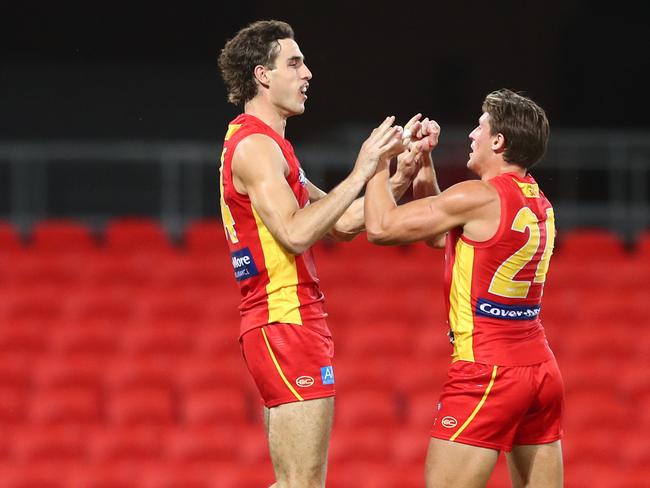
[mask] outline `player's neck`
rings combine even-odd
[[[286,117],[278,113],[276,109],[272,105],[258,97],[257,97],[245,104],[244,109],[245,113],[256,117],[268,125],[283,138],[285,137]]]
[[[507,173],[514,173],[523,178],[525,177],[527,173],[526,169],[514,164],[510,164],[504,161],[503,161],[498,164],[491,165],[482,172],[480,176],[482,181],[486,181],[491,179],[497,176]]]

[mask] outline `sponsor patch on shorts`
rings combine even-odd
[[[236,280],[239,281],[245,280],[259,274],[258,270],[255,263],[249,248],[246,247],[231,253],[231,258]]]
[[[333,384],[335,383],[333,371],[333,367],[331,366],[323,366],[325,367],[321,367],[321,372],[322,384],[325,385]]]
[[[482,316],[506,320],[530,320],[534,319],[539,315],[540,309],[540,305],[507,305],[494,302],[482,298],[478,298],[476,309],[476,314]]]

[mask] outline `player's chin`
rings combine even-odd
[[[295,105],[288,111],[290,112],[290,116],[300,115],[304,113],[305,111],[305,105],[304,103],[300,103]]]

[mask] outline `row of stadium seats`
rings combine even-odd
[[[77,221],[64,219],[53,219],[40,221],[35,224],[25,239],[10,222],[0,220],[0,249],[9,250],[17,250],[24,246],[25,242],[35,249],[45,249],[53,251],[80,251],[89,250],[100,244],[111,250],[128,250],[165,251],[176,245],[157,220],[143,217],[125,217],[110,220],[100,234],[96,234],[91,228]],[[573,229],[559,232],[557,242],[559,251],[572,255],[599,254],[612,258],[625,255],[628,248],[623,240],[613,232],[602,229]],[[217,219],[206,219],[191,222],[184,231],[181,241],[182,246],[191,250],[225,249],[225,241],[221,224]],[[650,252],[650,231],[646,231],[638,236],[631,249],[647,257]],[[347,246],[346,252],[356,254],[355,250],[358,246]]]
[[[11,224],[0,225],[0,488],[70,487],[239,488],[267,486],[274,480],[265,444],[258,394],[245,370],[238,344],[238,295],[219,221],[202,221],[189,225],[179,245],[171,242],[158,223],[143,218],[110,221],[101,234],[93,234],[85,224],[47,220],[34,226],[28,236],[20,236]],[[346,244],[321,243],[314,249],[336,345],[335,370],[338,398],[328,478],[328,487],[420,488],[428,433],[451,351],[445,332],[441,252],[418,245],[390,248],[373,247],[362,236]],[[551,264],[541,317],[564,376],[567,393],[565,452],[567,487],[631,487],[647,485],[650,430],[650,323],[644,306],[650,295],[648,237],[641,236],[634,252],[627,252],[612,233],[591,230],[560,233],[561,242]],[[508,486],[502,457],[489,487]]]

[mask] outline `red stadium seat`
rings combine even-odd
[[[131,294],[126,290],[108,286],[88,289],[69,297],[67,301],[69,305],[68,313],[68,317],[76,322],[87,323],[89,322],[110,323],[114,326],[127,322],[135,318],[139,305]]]
[[[395,466],[417,466],[421,471],[422,477],[424,470],[423,468],[430,439],[429,432],[431,425],[426,428],[411,428],[399,427],[393,434],[390,443],[390,463]]]
[[[624,247],[623,242],[620,237],[610,230],[594,228],[584,228],[567,230],[558,234],[558,242],[556,253],[558,258],[564,260],[570,260],[573,258],[579,258],[578,261],[592,258],[605,259],[622,259],[626,257],[626,253]]]
[[[94,355],[85,355],[81,357],[57,356],[49,356],[41,359],[29,366],[33,372],[33,381],[36,388],[43,389],[82,388],[99,390],[104,386],[106,371],[106,362]]]
[[[19,355],[17,356],[10,352],[8,354],[0,353],[0,388],[4,387],[15,388],[26,390],[31,386],[33,379],[32,361]]]
[[[47,220],[36,223],[32,232],[32,240],[33,244],[37,249],[45,251],[54,251],[58,252],[62,251],[71,252],[90,251],[95,249],[97,243],[90,229],[86,225],[73,220],[62,219],[58,220]]]
[[[374,426],[362,426],[356,427],[347,425],[334,430],[332,435],[329,456],[330,462],[334,464],[352,461],[369,462],[388,462],[391,454],[391,431],[383,426],[379,424]]]
[[[344,428],[355,427],[367,427],[376,426],[388,427],[397,425],[399,421],[397,406],[397,400],[395,394],[390,391],[366,390],[360,390],[356,391],[351,391],[337,399],[337,413],[336,420],[338,425]]]
[[[4,320],[0,330],[0,354],[17,355],[35,358],[47,352],[48,348],[47,338],[43,331],[47,330],[39,323],[31,320],[13,319],[11,317]]]
[[[429,358],[421,358],[416,360],[406,358],[399,361],[396,365],[396,387],[402,392],[409,394],[415,394],[421,392],[428,393],[439,392],[447,377],[447,370],[451,362],[449,357],[440,355]]]
[[[352,354],[337,354],[334,359],[334,373],[337,391],[344,392],[352,392],[357,390],[368,389],[379,391],[388,391],[394,388],[393,371],[393,361],[384,357],[370,357],[360,361]]]
[[[164,321],[170,324],[175,323],[178,329],[186,329],[201,320],[206,306],[201,300],[201,296],[196,294],[184,293],[183,290],[176,289],[162,290],[157,289],[153,292],[143,297],[142,304],[142,308],[143,318],[148,320],[154,324]]]
[[[115,328],[109,323],[91,322],[93,323],[66,323],[64,322],[54,330],[49,340],[52,351],[58,354],[70,356],[84,356],[104,359],[116,355],[120,350],[119,338],[115,332]]]
[[[105,240],[108,247],[112,250],[132,253],[158,251],[169,251],[172,247],[171,243],[165,231],[157,220],[144,217],[124,217],[111,220],[107,225],[105,231]]]
[[[222,357],[215,355],[196,356],[192,355],[181,359],[174,367],[172,374],[177,385],[183,390],[193,390],[217,388],[224,389],[240,390],[251,381],[242,358],[237,357],[231,360],[224,361]]]
[[[65,488],[142,488],[143,469],[146,465],[136,462],[123,463],[117,462],[107,462],[98,464],[94,463],[88,464],[82,464],[75,466],[70,471]]]
[[[108,365],[105,376],[108,387],[112,390],[154,389],[158,388],[171,390],[174,386],[173,373],[177,366],[175,363],[161,361],[155,358],[149,358],[136,355],[131,355],[127,356],[115,356]]]
[[[187,328],[181,327],[174,323],[157,323],[153,322],[136,329],[126,329],[123,331],[124,347],[127,353],[142,357],[165,359],[169,360],[176,359],[190,355],[195,351],[195,338]]]
[[[185,290],[211,293],[214,298],[216,291],[227,288],[229,292],[236,294],[235,282],[232,276],[232,268],[229,262],[228,254],[224,251],[223,253],[214,253],[176,254],[161,262],[156,273],[156,282],[161,289],[173,291]]]
[[[5,253],[14,252],[22,249],[22,245],[19,233],[11,222],[0,220],[0,253]]]
[[[212,218],[201,219],[194,221],[187,225],[184,236],[184,243],[187,250],[191,252],[199,251],[202,252],[222,252],[226,253],[228,249],[223,225],[220,219]]]
[[[55,289],[42,289],[37,290],[28,288],[17,288],[17,294],[13,300],[9,299],[5,306],[6,318],[8,322],[16,321],[38,323],[44,321],[56,320],[62,318],[64,311],[64,303],[59,295],[57,295]]]
[[[89,444],[89,455],[94,462],[134,461],[140,463],[163,460],[164,444],[164,437],[162,429],[150,426],[102,426],[94,430],[87,440]]]
[[[406,412],[407,422],[413,429],[419,429],[425,432],[429,432],[433,426],[433,424],[437,411],[437,404],[441,390],[436,391],[423,391],[409,395],[407,398]]]
[[[642,258],[647,263],[650,259],[650,230],[646,230],[642,232],[637,236],[636,250],[636,254]]]
[[[186,391],[182,400],[182,420],[190,425],[217,426],[223,426],[244,425],[251,422],[251,413],[246,398],[242,392],[229,389],[203,389]]]
[[[12,449],[15,461],[27,463],[50,462],[54,463],[83,462],[87,460],[88,454],[88,440],[85,436],[85,432],[83,428],[77,425],[30,425],[12,429]]]
[[[331,464],[328,473],[327,488],[346,488],[350,487],[361,488],[419,488],[424,486],[424,466],[393,466],[381,461],[352,461],[341,465]]]
[[[239,445],[238,450],[239,460],[242,465],[270,465],[271,463],[268,447],[267,437],[261,421],[254,425],[248,425],[240,428],[233,434],[238,440]]]
[[[68,481],[68,470],[63,464],[47,462],[43,463],[36,463],[0,465],[0,479],[4,488],[72,488]]]
[[[96,424],[103,420],[100,395],[96,388],[88,388],[76,387],[74,388],[51,388],[37,390],[30,399],[29,418],[35,424],[49,425],[80,424]]]
[[[199,465],[213,463],[228,463],[233,464],[237,462],[239,457],[239,450],[242,444],[242,440],[239,436],[239,432],[226,424],[222,426],[188,426],[181,428],[175,427],[166,431],[164,443],[166,452],[166,458],[173,463],[178,463]]]
[[[173,395],[169,389],[163,388],[126,388],[122,390],[114,390],[109,394],[108,403],[108,414],[109,420],[112,424],[125,426],[142,425],[169,425],[177,421],[177,411]]]
[[[176,465],[168,462],[144,466],[140,488],[212,488],[224,486],[220,481],[219,473],[225,469],[227,470],[230,466],[221,464],[217,465],[201,466],[190,466],[183,464]]]
[[[632,409],[615,391],[576,391],[567,393],[565,427],[567,431],[574,430],[582,432],[587,429],[595,429],[605,425],[611,428],[622,428],[629,424],[629,420],[632,415]]]
[[[16,386],[0,386],[0,425],[16,425],[25,422],[27,415],[27,409],[28,403],[27,394],[24,388]]]

